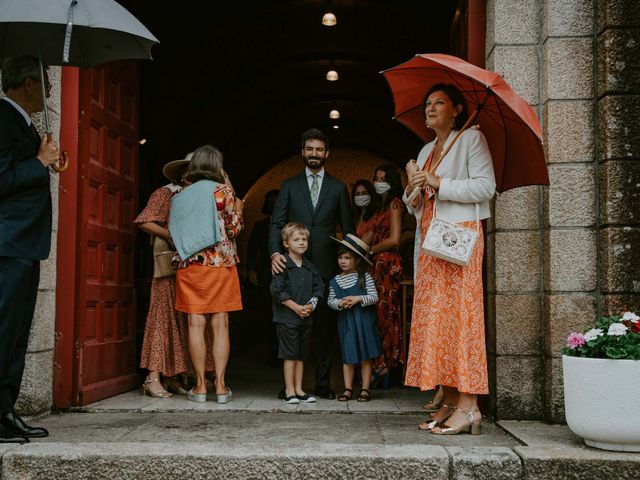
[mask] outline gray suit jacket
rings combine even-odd
[[[339,223],[342,234],[355,233],[354,221],[349,201],[349,196],[345,184],[325,172],[316,208],[312,206],[307,178],[304,170],[299,174],[285,180],[282,184],[271,218],[269,234],[269,244],[270,254],[284,251],[281,238],[281,229],[287,222],[296,222],[303,223],[310,231],[309,247],[305,255],[314,265],[323,279],[330,279],[338,272],[337,257],[338,243],[329,237],[336,235],[336,227]]]

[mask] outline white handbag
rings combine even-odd
[[[476,230],[442,220],[436,219],[436,202],[434,199],[433,216],[429,229],[426,234],[422,247],[427,254],[461,266],[467,266],[470,262],[471,256],[479,235],[479,204],[475,203],[476,209]]]

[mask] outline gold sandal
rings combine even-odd
[[[417,425],[420,430],[430,431],[434,428],[439,426],[451,416],[456,408],[455,406],[450,405],[446,404],[442,404],[439,410],[447,407],[448,411],[445,417],[441,420],[435,420],[432,415],[430,420],[424,421]],[[437,411],[433,414],[433,415],[437,414]]]
[[[437,435],[456,435],[462,433],[469,433],[472,435],[477,435],[481,434],[482,416],[478,419],[474,418],[473,414],[480,411],[476,408],[468,410],[463,410],[456,407],[455,410],[465,414],[467,419],[468,420],[456,428],[451,427],[444,423],[437,427],[439,430],[431,430],[431,433]]]
[[[151,379],[147,377],[142,385],[142,392],[143,396],[148,395],[155,398],[168,398],[172,397],[172,394],[166,391],[162,385],[159,378]],[[160,389],[154,391],[148,386],[151,384],[157,382],[160,384]]]

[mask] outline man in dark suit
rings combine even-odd
[[[40,261],[49,257],[51,230],[51,199],[48,167],[58,160],[59,154],[55,143],[40,138],[31,121],[30,114],[43,110],[44,102],[41,92],[41,75],[37,59],[29,56],[6,58],[2,66],[2,87],[7,97],[0,100],[0,443],[27,443],[31,437],[43,437],[49,434],[44,428],[28,426],[13,410],[20,388],[39,281]],[[50,87],[46,71],[44,81],[47,87],[47,97]]]
[[[270,224],[269,245],[272,261],[272,270],[279,273],[285,269],[286,260],[282,253],[281,229],[287,222],[301,222],[310,230],[309,247],[305,255],[315,266],[325,283],[325,298],[327,298],[329,281],[338,271],[337,258],[338,243],[329,238],[336,235],[336,226],[339,224],[343,234],[356,232],[346,185],[324,171],[324,164],[329,154],[329,142],[324,133],[316,129],[310,129],[303,133],[301,141],[302,155],[305,165],[304,171],[284,181],[273,211]],[[322,398],[335,398],[335,394],[329,387],[333,342],[336,330],[336,314],[322,301],[314,313],[314,323],[316,350],[316,381],[315,394]]]

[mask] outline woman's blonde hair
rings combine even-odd
[[[224,183],[223,166],[223,153],[213,145],[205,145],[198,148],[194,151],[183,178],[190,183],[194,183],[200,180],[212,180],[219,183]]]

